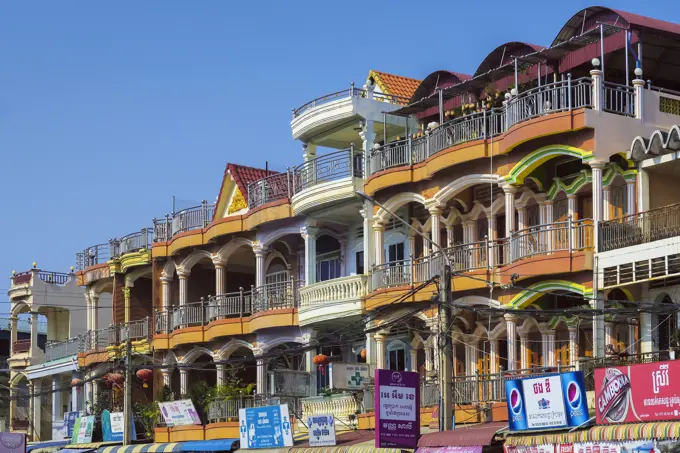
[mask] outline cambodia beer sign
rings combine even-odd
[[[680,387],[671,385],[673,381],[677,382],[680,377],[680,361],[666,361],[607,368],[595,368],[596,413],[598,424],[628,423],[632,422],[653,421],[680,420]]]
[[[377,369],[376,373],[375,386],[375,404],[376,418],[375,429],[376,433],[375,440],[375,448],[403,448],[416,449],[420,432],[420,376],[415,372],[409,372]]]

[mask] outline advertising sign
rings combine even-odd
[[[64,417],[65,422],[67,429],[67,437],[68,439],[72,438],[75,424],[77,419],[81,416],[79,411],[72,411],[66,413]]]
[[[556,453],[555,444],[542,444],[544,445],[520,446],[512,446],[504,445],[504,453]]]
[[[575,443],[573,453],[657,453],[674,451],[677,445],[677,440],[654,441],[650,440],[639,440],[637,441],[613,442],[608,442],[604,441],[600,442]]]
[[[0,453],[24,453],[26,450],[26,443],[25,434],[20,433],[0,432]]]
[[[101,414],[102,437],[104,442],[115,441],[122,441],[124,434],[124,416],[122,412],[117,412],[111,413],[107,410],[103,410]],[[132,439],[136,439],[136,433],[134,423],[134,416],[133,418],[131,429],[132,429]]]
[[[175,426],[202,424],[199,416],[195,409],[191,400],[188,399],[182,400],[167,402],[160,402],[158,403],[166,425],[170,427]]]
[[[417,448],[420,431],[420,377],[418,373],[377,369],[375,376],[375,415],[376,419],[375,426],[375,448]]]
[[[595,369],[596,418],[598,424],[607,424],[636,422],[680,420],[680,387],[671,385],[675,379],[676,383],[680,378],[680,361],[658,362],[617,367]]]
[[[288,408],[287,404],[276,406],[269,406],[239,409],[240,446],[247,449],[270,448],[292,447],[293,443],[292,430]]]
[[[588,412],[583,372],[568,372],[564,373],[531,378],[511,380],[506,381],[506,395],[508,403],[508,416],[510,431],[580,426],[588,420]]]
[[[366,385],[370,380],[370,365],[366,364],[329,363],[330,387],[336,389],[359,390],[364,389]]]
[[[95,416],[86,416],[84,417],[79,417],[76,421],[73,429],[73,433],[71,442],[74,444],[83,443],[91,443],[95,420]]]
[[[310,447],[327,446],[332,446],[336,445],[336,437],[334,419],[334,415],[316,415],[307,417],[307,425],[309,433],[309,443]]]

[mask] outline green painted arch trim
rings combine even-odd
[[[507,183],[512,184],[523,184],[525,178],[535,169],[547,161],[557,156],[569,156],[579,158],[586,162],[594,159],[592,152],[565,145],[549,145],[533,151],[519,161],[510,171],[508,175],[504,178]]]
[[[567,195],[571,195],[575,194],[585,185],[592,182],[592,175],[583,169],[581,173],[571,184],[567,185],[559,178],[555,178],[555,181],[550,188],[546,195],[549,200],[554,200],[560,192],[564,191]]]
[[[573,327],[578,327],[580,319],[577,316],[569,317],[563,315],[559,315],[552,318],[549,322],[549,327],[554,330],[560,322],[564,322],[568,328]]]
[[[522,309],[532,304],[543,295],[547,292],[564,291],[580,294],[586,300],[592,299],[593,293],[592,288],[588,288],[580,284],[564,280],[549,280],[537,283],[530,286],[515,296],[507,305],[513,309]]]
[[[613,181],[617,175],[621,176],[627,181],[635,181],[637,176],[638,171],[636,169],[624,170],[618,165],[614,163],[610,163],[608,167],[604,174],[603,179],[603,186],[609,186]]]

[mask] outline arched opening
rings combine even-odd
[[[621,175],[617,175],[613,180],[610,185],[604,189],[609,191],[609,200],[608,213],[609,219],[615,219],[620,218],[626,215],[633,214],[627,212],[628,199],[627,198],[628,192],[627,187],[627,183]]]
[[[203,299],[208,299],[211,295],[215,295],[216,279],[215,267],[211,259],[208,256],[200,258],[191,268],[188,283],[187,303],[199,302]]]

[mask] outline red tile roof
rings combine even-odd
[[[244,197],[247,197],[247,187],[249,183],[257,181],[271,175],[279,173],[275,171],[229,163],[228,162],[225,174],[231,174],[240,191]]]
[[[408,98],[410,99],[414,92],[421,82],[420,80],[378,71],[372,70],[369,73],[369,78],[373,77],[376,83],[385,94],[391,94]]]

